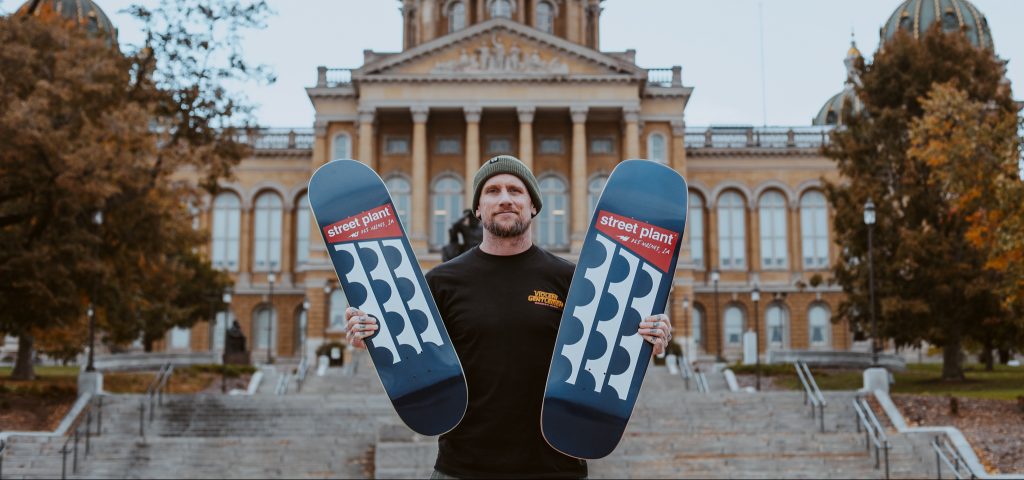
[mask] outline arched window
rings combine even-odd
[[[490,16],[493,18],[511,18],[512,14],[512,4],[510,0],[490,0]]]
[[[704,329],[703,323],[704,313],[702,309],[696,306],[693,307],[691,313],[691,334],[695,345],[705,348],[704,342],[703,327]],[[696,358],[696,352],[686,352],[692,359]]]
[[[410,218],[411,186],[410,182],[404,176],[398,175],[391,175],[386,181],[386,185],[390,193],[399,217],[406,231],[410,226]]]
[[[536,7],[536,20],[535,22],[536,28],[550,34],[554,33],[554,21],[555,11],[553,6],[550,2],[541,0]]]
[[[229,271],[238,271],[239,263],[240,221],[240,200],[234,193],[220,193],[214,201],[212,239],[212,262],[214,267]]]
[[[559,177],[552,175],[542,177],[538,183],[540,190],[541,200],[544,207],[539,213],[536,219],[536,235],[538,245],[550,249],[561,249],[569,247],[567,218],[568,208],[568,197],[566,183]]]
[[[296,240],[295,245],[295,258],[296,265],[307,262],[310,246],[310,241],[309,237],[311,229],[310,220],[310,208],[307,193],[303,193],[296,202],[295,221],[295,236]]]
[[[214,325],[212,348],[210,350],[223,351],[225,346],[225,337],[227,329],[231,327],[235,319],[232,311],[225,311],[217,312],[215,326]]]
[[[169,348],[173,350],[182,351],[186,351],[190,350],[191,331],[189,328],[175,327],[169,331],[170,343]]]
[[[787,261],[787,237],[786,204],[785,199],[781,193],[775,190],[764,193],[761,197],[759,203],[759,217],[761,252],[761,266],[765,269],[782,269],[786,267]]]
[[[730,346],[740,346],[741,344],[744,325],[743,311],[738,307],[734,306],[730,306],[725,309],[724,333],[726,344]]]
[[[588,184],[588,213],[587,217],[588,221],[592,219],[594,214],[595,209],[608,178],[608,175],[598,175],[593,177],[592,177]]]
[[[653,133],[648,136],[648,160],[663,164],[667,164],[666,145],[665,136],[660,133]]]
[[[771,304],[765,312],[766,318],[766,330],[767,340],[766,344],[769,349],[781,349],[786,347],[788,343],[789,334],[789,320],[787,311],[780,305],[776,304]]]
[[[345,133],[336,134],[333,140],[332,160],[345,159],[349,159],[352,157],[351,148],[351,138],[349,134]]]
[[[828,232],[826,202],[824,195],[816,190],[807,193],[802,197],[800,205],[801,213],[801,229],[803,264],[806,269],[822,269],[828,267]]]
[[[342,289],[335,289],[330,293],[329,308],[330,311],[329,316],[330,321],[329,325],[332,329],[337,328],[344,328],[345,320],[344,312],[348,306],[347,300]]]
[[[280,267],[282,224],[282,203],[280,198],[276,193],[266,192],[257,197],[255,204],[254,239],[254,271],[277,271]]]
[[[432,219],[431,245],[436,248],[440,248],[448,242],[448,230],[454,222],[462,216],[463,204],[463,183],[461,179],[451,174],[445,174],[434,181],[431,194]]]
[[[690,192],[688,201],[689,217],[687,223],[688,230],[690,237],[690,251],[692,260],[694,265],[699,268],[704,268],[704,220],[703,216],[704,210],[704,203],[703,199],[700,195]]]
[[[742,197],[733,190],[722,194],[719,200],[717,209],[718,217],[719,257],[721,269],[728,269],[737,270],[745,268],[745,226],[744,203]]]
[[[466,27],[466,10],[465,3],[461,1],[456,1],[450,5],[447,13],[449,21],[449,32],[456,32]]]
[[[252,326],[253,348],[258,349],[274,349],[276,345],[277,329],[276,312],[271,308],[267,306],[262,306],[255,312]]]
[[[831,334],[830,330],[831,320],[830,310],[823,305],[817,304],[811,306],[808,313],[809,333],[809,342],[812,347],[829,347],[831,343]]]

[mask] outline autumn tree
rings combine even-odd
[[[834,273],[847,296],[838,313],[863,330],[869,332],[867,227],[862,220],[864,203],[870,198],[877,206],[873,256],[880,336],[894,340],[898,346],[917,345],[922,339],[943,347],[943,379],[963,379],[963,344],[984,330],[984,322],[1004,314],[999,296],[995,292],[1000,279],[985,268],[987,253],[968,239],[970,220],[939,181],[935,166],[911,154],[910,128],[925,113],[921,102],[937,84],[952,83],[970,99],[1002,112],[1016,111],[1005,76],[1005,65],[989,50],[974,47],[962,34],[945,34],[936,26],[918,40],[902,31],[882,46],[871,63],[859,62],[857,68],[860,84],[856,89],[864,110],[844,113],[846,127],[835,131],[825,153],[836,161],[843,180],[827,184],[827,193],[835,210],[834,233],[843,253]]]

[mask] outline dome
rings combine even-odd
[[[914,39],[919,39],[933,24],[941,22],[942,31],[948,32],[963,31],[972,44],[984,48],[994,48],[988,22],[982,13],[968,0],[905,0],[891,15],[881,30],[882,43],[893,38],[898,30],[904,30],[913,35]]]
[[[851,45],[844,60],[847,72],[847,79],[843,90],[826,101],[812,121],[812,125],[818,126],[831,125],[841,125],[843,108],[849,102],[855,112],[859,112],[863,107],[855,92],[855,87],[859,82],[859,78],[855,68],[856,61],[862,56],[855,42],[851,37]]]
[[[16,15],[26,15],[39,16],[51,12],[55,13],[85,29],[92,34],[105,37],[110,45],[117,45],[117,31],[113,24],[104,12],[92,0],[29,0],[17,10]]]

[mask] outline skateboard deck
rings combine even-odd
[[[399,416],[412,430],[424,435],[439,435],[452,429],[461,421],[468,404],[467,385],[461,365],[432,297],[385,184],[371,168],[355,160],[335,160],[318,168],[310,180],[308,194],[310,205],[345,295],[350,305],[376,318],[380,327],[366,342],[371,359],[386,392]]]
[[[612,452],[620,440],[635,404],[653,349],[637,332],[639,323],[648,316],[664,312],[678,257],[687,211],[687,185],[679,174],[666,166],[644,160],[628,160],[619,164],[608,179],[587,232],[565,304],[547,381],[541,416],[543,436],[552,447],[569,456],[588,459],[602,458]]]

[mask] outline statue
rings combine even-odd
[[[234,320],[232,326],[226,333],[225,339],[223,363],[226,365],[231,364],[250,365],[249,353],[246,348],[246,339],[237,320]]]
[[[463,216],[454,223],[449,229],[449,243],[442,248],[442,261],[447,261],[452,259],[480,244],[482,240],[482,226],[479,218],[476,217],[471,210],[467,209],[463,211]]]

